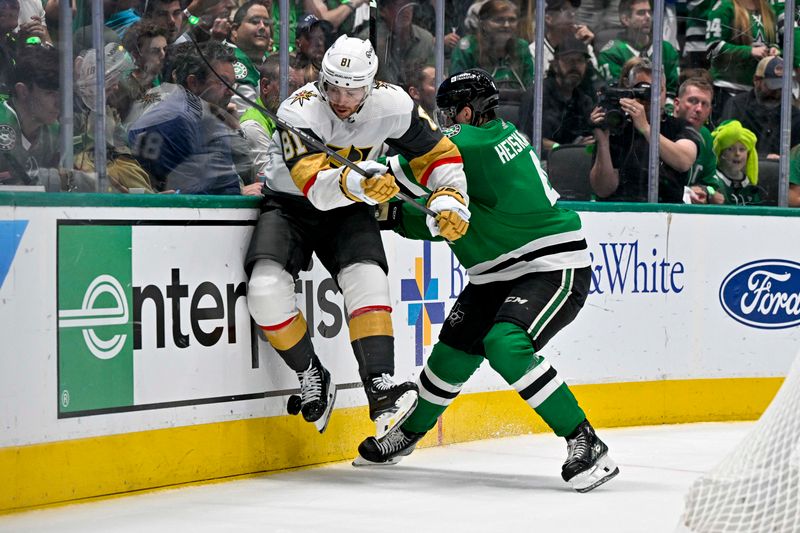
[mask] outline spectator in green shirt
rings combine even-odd
[[[674,116],[683,120],[700,133],[703,142],[699,145],[697,158],[690,171],[689,186],[692,192],[691,200],[693,204],[721,204],[726,201],[719,187],[716,175],[716,156],[713,150],[713,141],[710,130],[705,126],[711,113],[713,97],[713,87],[707,79],[696,77],[686,79],[681,85],[675,100]]]
[[[501,104],[508,102],[519,102],[526,88],[532,85],[534,73],[533,60],[529,50],[529,43],[518,37],[519,16],[517,5],[507,0],[489,0],[483,4],[478,12],[478,28],[476,32],[461,39],[452,56],[450,72],[458,72],[477,67],[484,69],[493,77],[500,91]]]

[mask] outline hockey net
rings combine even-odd
[[[701,533],[724,532],[760,533],[800,532],[800,358],[799,354],[779,391],[769,406],[741,443],[713,469],[694,482],[687,495],[684,514],[681,520],[681,530]]]

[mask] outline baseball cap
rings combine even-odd
[[[754,76],[763,79],[765,85],[771,90],[777,90],[782,88],[782,78],[784,70],[784,63],[783,58],[776,56],[762,58],[758,64]]]
[[[299,35],[305,32],[310,32],[314,26],[321,23],[321,22],[315,15],[311,14],[307,14],[297,23],[296,30],[296,34]]]
[[[554,48],[554,57],[558,57],[564,55],[572,53],[578,53],[583,54],[585,58],[590,58],[587,45],[582,41],[572,36],[568,36],[558,45]]]

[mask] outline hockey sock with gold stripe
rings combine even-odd
[[[389,309],[381,306],[357,309],[350,315],[349,330],[351,345],[357,361],[361,380],[366,384],[371,377],[380,375],[385,373],[390,375],[394,374],[394,343],[392,323]]]
[[[269,343],[292,370],[299,372],[306,370],[315,356],[314,348],[308,331],[307,324],[301,312],[284,323],[273,326],[261,326]]]

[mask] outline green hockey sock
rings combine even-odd
[[[437,419],[458,394],[465,383],[481,364],[483,357],[461,351],[440,342],[435,345],[431,355],[419,376],[417,382],[419,389],[419,402],[414,411],[402,426],[405,430],[416,433],[425,433],[435,426]]]
[[[548,361],[535,353],[531,339],[521,327],[507,322],[500,322],[495,324],[484,339],[484,347],[491,366],[505,379],[551,428],[559,436],[565,436],[571,433],[586,416],[572,393]]]

